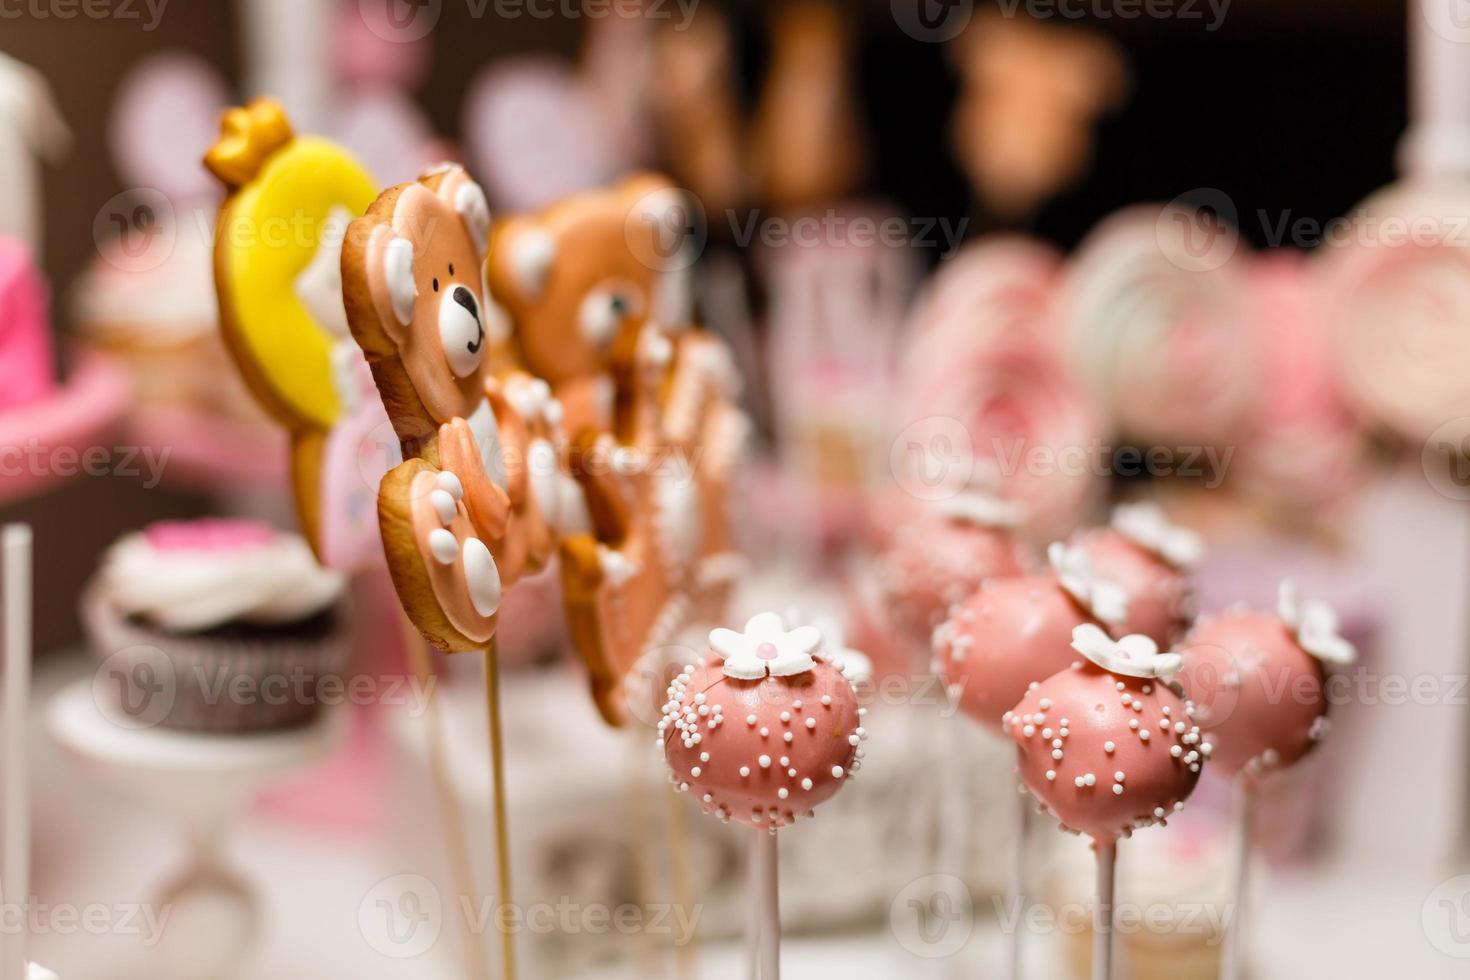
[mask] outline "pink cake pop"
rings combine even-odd
[[[1075,629],[1082,624],[1119,623],[1127,616],[1127,601],[1120,587],[1096,577],[1085,554],[1057,541],[1047,551],[1052,570],[1049,574],[990,580],[955,609],[951,617],[934,632],[933,644],[938,670],[967,714],[986,725],[1003,725],[1003,717],[1033,683],[1069,666],[1076,659],[1069,645]]]
[[[948,609],[974,592],[988,579],[1022,575],[1024,552],[1011,531],[1022,522],[1022,509],[1016,504],[976,490],[969,490],[926,506],[927,510],[898,535],[893,536],[878,568],[879,583],[892,622],[905,633],[927,643],[933,629],[942,622]]]
[[[1067,830],[1089,835],[1099,844],[1111,845],[1137,828],[1164,822],[1192,792],[1211,750],[1192,718],[1194,706],[1161,677],[1178,669],[1181,657],[1171,653],[1160,654],[1153,640],[1137,634],[1115,641],[1093,623],[1076,627],[1070,646],[1086,658],[1032,686],[1002,723],[1017,745],[1018,771],[1023,784]]]
[[[1179,679],[1197,705],[1196,718],[1215,745],[1213,761],[1231,775],[1244,774],[1252,781],[1299,761],[1328,731],[1324,664],[1348,664],[1357,656],[1353,645],[1339,635],[1337,614],[1326,602],[1302,600],[1291,581],[1281,582],[1277,614],[1236,610],[1200,620],[1182,643],[1183,666]]]
[[[1192,616],[1193,588],[1188,571],[1202,556],[1202,542],[1195,532],[1169,524],[1162,511],[1152,504],[1120,505],[1114,510],[1110,526],[1079,531],[1071,543],[1087,555],[1098,575],[1121,586],[1128,597],[1127,617],[1113,631],[1117,636],[1140,632],[1161,645],[1171,644],[1187,627]]]
[[[9,409],[40,400],[51,393],[56,385],[49,330],[49,299],[47,287],[26,246],[18,240],[0,237],[0,409]]]
[[[820,631],[809,625],[787,630],[776,613],[763,613],[750,618],[742,632],[721,628],[710,632],[710,656],[684,668],[669,687],[658,736],[674,783],[700,800],[704,812],[774,833],[834,795],[861,766],[864,712],[845,671],[827,657]]]

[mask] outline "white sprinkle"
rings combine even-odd
[[[810,791],[813,787],[813,781],[809,778],[804,778],[801,783],[802,789],[805,791]]]
[[[822,706],[830,706],[832,702],[832,699],[830,695],[823,695],[821,699]]]
[[[702,752],[700,755],[700,761],[703,763],[708,763],[710,759],[710,756],[708,752]]]
[[[697,778],[701,777],[702,770],[700,766],[696,766],[691,768],[690,773],[692,777]]]
[[[1114,752],[1116,748],[1115,743],[1111,740],[1109,740],[1104,743],[1104,748],[1105,752],[1110,754]]]
[[[1048,781],[1054,781],[1056,777],[1056,772],[1053,770],[1047,770],[1045,775]]]
[[[746,720],[748,726],[755,726],[758,720],[756,714],[748,714]]]
[[[811,730],[815,729],[817,723],[815,717],[808,717],[806,720],[806,725],[807,729]]]
[[[1122,795],[1124,788],[1121,784],[1115,784],[1112,788],[1113,793],[1116,795]]]
[[[758,763],[761,768],[769,768],[771,764],[771,759],[769,755],[762,754],[758,759]]]
[[[1054,749],[1051,754],[1054,760],[1059,761],[1063,758],[1063,754],[1062,750],[1058,749]]]
[[[750,774],[750,770],[748,766],[740,766],[739,773],[742,778],[748,778]]]
[[[789,795],[789,791],[787,788],[783,787],[778,790],[778,797],[783,800],[787,799]]]
[[[1139,736],[1140,740],[1144,741],[1148,741],[1150,737],[1150,731],[1145,729],[1139,732]]]
[[[792,714],[788,711],[782,711],[779,716],[782,723],[789,723]]]
[[[1114,778],[1116,782],[1125,782],[1125,773],[1121,771],[1114,772]]]
[[[833,766],[831,772],[833,778],[840,779],[843,777],[844,771],[841,766]]]

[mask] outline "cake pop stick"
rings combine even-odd
[[[1304,600],[1292,581],[1281,582],[1276,614],[1239,610],[1201,619],[1184,640],[1180,680],[1197,704],[1196,719],[1214,744],[1212,761],[1234,777],[1239,812],[1233,904],[1236,911],[1227,936],[1225,978],[1239,976],[1244,956],[1244,913],[1251,856],[1250,818],[1261,782],[1279,770],[1294,765],[1315,748],[1329,731],[1326,666],[1349,664],[1356,658],[1355,647],[1339,635],[1337,613],[1325,602]]]
[[[1057,541],[1048,550],[1050,574],[993,579],[952,610],[950,618],[934,632],[934,649],[937,665],[962,710],[986,727],[1002,727],[1014,704],[1030,686],[1073,663],[1076,656],[1068,643],[1074,630],[1082,624],[1119,624],[1128,616],[1128,597],[1120,587],[1097,576],[1086,553]],[[1027,805],[1019,786],[1008,900],[1015,906],[1025,902],[1027,873],[1026,854]],[[1018,928],[1009,937],[1009,975],[1018,978],[1024,937]]]
[[[25,980],[28,974],[30,841],[30,804],[26,722],[31,679],[32,635],[32,531],[28,525],[9,524],[0,533],[0,545],[3,549],[4,666],[3,717],[0,726],[4,738],[3,781],[4,789],[3,892],[21,913],[23,927],[10,933],[3,947],[3,972],[6,980]]]
[[[832,796],[860,769],[866,732],[861,723],[864,712],[844,670],[831,661],[820,631],[810,625],[787,630],[776,613],[763,613],[749,619],[743,631],[720,628],[710,633],[708,655],[686,668],[670,684],[657,739],[675,786],[697,798],[703,811],[725,822],[735,821],[753,829],[750,902],[759,910],[752,952],[763,980],[779,980],[779,916],[777,894],[777,833]]]
[[[1160,654],[1152,639],[1136,634],[1114,641],[1098,626],[1088,623],[1073,629],[1072,646],[1084,659],[1030,687],[1002,724],[1017,746],[1017,766],[1022,783],[1067,830],[1092,837],[1098,870],[1095,914],[1093,978],[1103,980],[1111,976],[1113,872],[1117,842],[1140,827],[1164,823],[1194,789],[1209,751],[1192,719],[1195,707],[1162,678],[1180,669],[1179,654]]]

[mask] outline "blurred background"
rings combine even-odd
[[[443,158],[461,161],[484,186],[497,219],[646,168],[666,172],[694,195],[694,311],[731,346],[755,436],[737,487],[739,536],[751,565],[725,621],[771,605],[831,617],[902,693],[871,691],[873,741],[864,779],[784,837],[783,904],[791,976],[1002,976],[1010,921],[1001,901],[1012,851],[1010,754],[990,732],[945,716],[941,748],[908,754],[946,707],[921,697],[929,643],[894,618],[894,580],[914,507],[984,480],[1027,507],[1026,543],[1038,549],[1132,501],[1156,502],[1210,546],[1196,576],[1200,612],[1273,604],[1283,575],[1336,604],[1361,660],[1343,675],[1331,739],[1262,793],[1248,943],[1248,976],[1463,977],[1470,961],[1470,856],[1466,853],[1470,639],[1470,34],[1453,3],[1307,0],[789,0],[745,3],[714,0],[235,0],[231,3],[28,0],[0,8],[0,232],[33,248],[40,291],[19,284],[0,311],[0,516],[36,529],[36,692],[33,700],[33,957],[68,977],[455,977],[476,969],[456,901],[465,873],[490,882],[482,693],[476,664],[437,658],[451,785],[473,852],[447,847],[429,764],[427,711],[406,680],[410,655],[382,575],[353,578],[354,668],[379,683],[320,732],[214,783],[180,781],[64,737],[68,693],[97,669],[79,606],[111,543],[168,517],[243,516],[293,530],[285,436],[251,399],[220,342],[209,254],[221,190],[200,165],[224,108],[265,93],[282,98],[296,126],[348,145],[384,188]],[[518,901],[556,911],[555,924],[519,937],[526,977],[742,976],[743,854],[737,834],[667,795],[649,733],[604,727],[561,627],[555,576],[526,584],[502,640]],[[1129,842],[1119,885],[1139,905],[1198,913],[1120,938],[1125,976],[1217,977],[1233,818],[1229,783],[1206,776],[1187,816]],[[1086,976],[1089,926],[1066,920],[1092,887],[1086,847],[1047,825],[1030,834],[1035,900],[1058,915],[1024,928],[1029,977]],[[936,827],[939,784],[955,781],[970,819],[958,842]],[[629,929],[590,925],[586,911],[629,906],[643,916]],[[385,908],[430,923],[401,937]],[[670,901],[698,922],[649,920]],[[56,912],[101,908],[94,929]]]

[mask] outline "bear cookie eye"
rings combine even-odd
[[[473,292],[466,287],[450,284],[439,303],[439,328],[442,347],[450,369],[456,377],[467,377],[479,368],[483,356],[485,333],[481,318],[480,302]]]
[[[624,321],[639,310],[638,298],[629,289],[603,287],[588,294],[579,308],[579,325],[583,338],[598,348],[605,348],[612,343]]]

